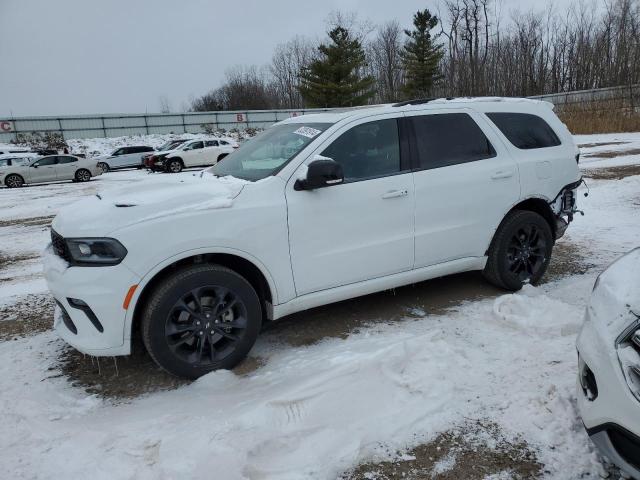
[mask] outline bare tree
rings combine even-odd
[[[395,102],[401,97],[401,88],[403,84],[403,71],[401,58],[402,40],[402,29],[396,20],[392,20],[379,27],[375,38],[367,44],[366,50],[370,75],[376,78],[377,84],[376,95],[374,98],[375,103]]]

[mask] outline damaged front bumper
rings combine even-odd
[[[565,233],[569,225],[573,220],[575,213],[585,214],[577,208],[577,194],[578,188],[584,181],[581,177],[580,180],[564,186],[552,202],[548,202],[554,214],[556,223],[555,233],[556,239],[561,238]]]

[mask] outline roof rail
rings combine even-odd
[[[428,103],[432,101],[437,100],[437,98],[433,97],[434,98],[414,99],[405,101],[397,103],[392,105],[392,107],[399,107],[411,105],[419,105]],[[454,97],[446,97],[445,100],[450,100],[454,99]]]

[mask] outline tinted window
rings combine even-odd
[[[77,158],[70,156],[59,156],[58,159],[58,164],[65,164],[72,163],[77,161]]]
[[[464,113],[456,113],[452,114],[437,114],[409,117],[409,121],[413,123],[416,139],[417,152],[420,168],[431,169],[480,160],[493,157],[497,155],[491,144],[482,131],[471,117]]]
[[[150,152],[155,150],[151,147],[147,146],[142,146],[144,147],[139,147],[138,152]]]
[[[57,164],[56,163],[57,160],[55,156],[50,156],[52,157],[45,157],[37,161],[35,164],[39,166],[45,166]]]
[[[195,142],[189,145],[188,145],[186,149],[190,150],[197,149],[202,149],[203,147],[203,142],[199,141],[201,142]]]
[[[486,114],[513,145],[520,149],[533,149],[557,146],[561,144],[560,140],[550,126],[540,117],[531,114],[495,112]]]
[[[222,140],[220,142],[221,145],[228,145],[230,144],[226,141]]]
[[[218,146],[218,142],[216,141],[206,141],[205,144],[205,146],[209,147]]]
[[[112,157],[113,156],[123,155],[126,149],[125,148],[121,148],[116,150],[112,153]]]
[[[12,165],[11,164],[11,160],[9,159],[0,159],[0,167],[4,167]]]
[[[351,181],[394,174],[400,171],[400,152],[397,122],[394,118],[362,124],[354,127],[343,134],[322,152],[323,156],[331,158],[342,165],[345,181]]]

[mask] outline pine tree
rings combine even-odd
[[[416,13],[413,20],[414,30],[405,30],[405,34],[409,37],[403,47],[402,60],[406,78],[403,92],[406,98],[425,98],[430,95],[434,84],[439,78],[439,63],[444,53],[442,44],[434,43],[438,35],[432,37],[430,31],[438,25],[438,18],[425,9]]]
[[[345,107],[363,105],[373,96],[372,86],[375,80],[370,76],[362,77],[360,73],[365,65],[365,54],[361,44],[357,39],[351,38],[348,30],[342,27],[336,27],[328,33],[332,43],[327,45],[323,44],[317,47],[322,57],[312,62],[300,75],[301,79],[300,92],[308,107]]]

